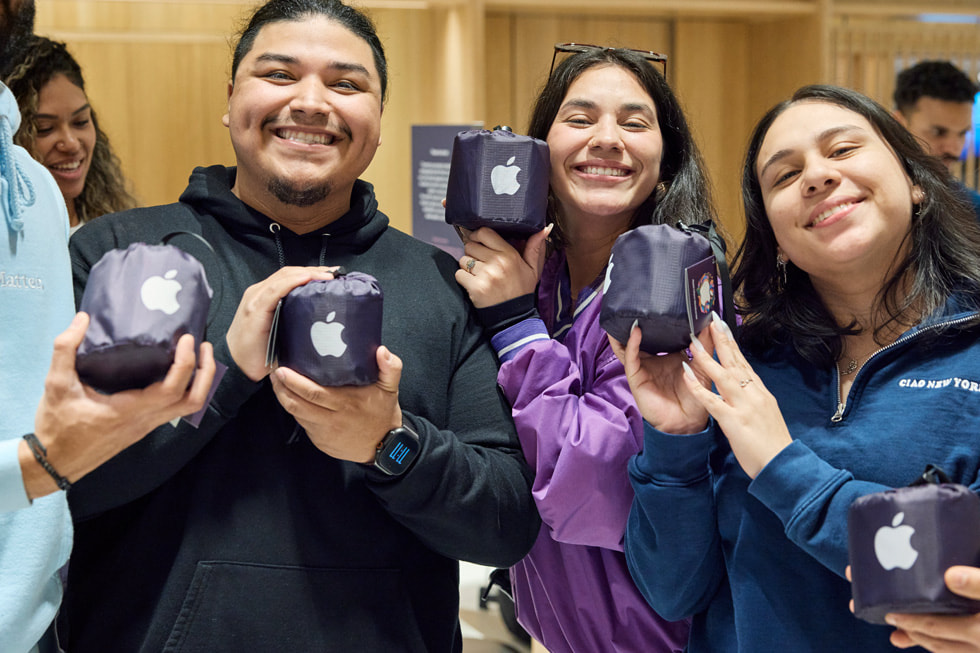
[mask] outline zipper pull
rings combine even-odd
[[[837,423],[842,421],[842,416],[845,409],[845,403],[838,403],[837,409],[835,413],[831,418],[831,422]]]

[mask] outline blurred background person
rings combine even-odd
[[[13,139],[45,166],[55,179],[65,200],[72,232],[88,221],[105,214],[135,207],[137,202],[130,193],[118,159],[113,152],[107,135],[99,126],[96,115],[88,100],[81,69],[64,44],[41,36],[32,36],[17,58],[10,62],[5,82],[17,99],[22,118],[21,126]]]
[[[961,158],[968,135],[973,127],[972,117],[975,97],[979,86],[962,71],[948,61],[923,61],[899,73],[893,97],[896,109],[893,114],[908,130],[922,142],[926,150],[941,159],[953,175],[954,168]],[[971,201],[975,212],[980,220],[980,194],[957,181],[953,185]]]

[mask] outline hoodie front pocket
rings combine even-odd
[[[330,569],[213,561],[199,562],[164,650],[168,652],[200,652],[215,653],[248,651],[254,653],[292,651],[307,653],[397,651],[423,653],[426,649],[414,617],[414,611],[398,569]]]

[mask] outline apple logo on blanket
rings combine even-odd
[[[171,316],[179,310],[180,306],[176,296],[182,288],[181,284],[176,280],[177,270],[172,268],[162,276],[156,275],[148,278],[141,286],[140,295],[143,305],[149,310],[159,310]]]
[[[312,325],[310,334],[312,343],[318,354],[322,357],[330,356],[337,357],[342,357],[347,348],[347,344],[343,341],[341,334],[345,328],[343,324],[334,321],[336,311],[331,311],[327,316],[325,321],[317,321]]]
[[[904,512],[898,512],[892,520],[892,525],[879,528],[874,538],[874,545],[876,557],[881,565],[885,570],[891,570],[895,568],[910,569],[918,557],[918,552],[912,546],[910,540],[915,531],[913,527],[906,524],[900,525],[904,518]]]
[[[521,168],[513,164],[516,157],[513,156],[508,159],[506,165],[498,165],[493,168],[491,172],[491,185],[495,194],[499,195],[503,194],[510,195],[514,195],[520,188],[520,184],[516,178]]]

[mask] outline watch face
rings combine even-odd
[[[375,465],[387,473],[393,475],[399,475],[405,472],[417,456],[420,446],[418,439],[404,428],[399,428],[389,433],[384,442],[384,446],[376,456]]]

